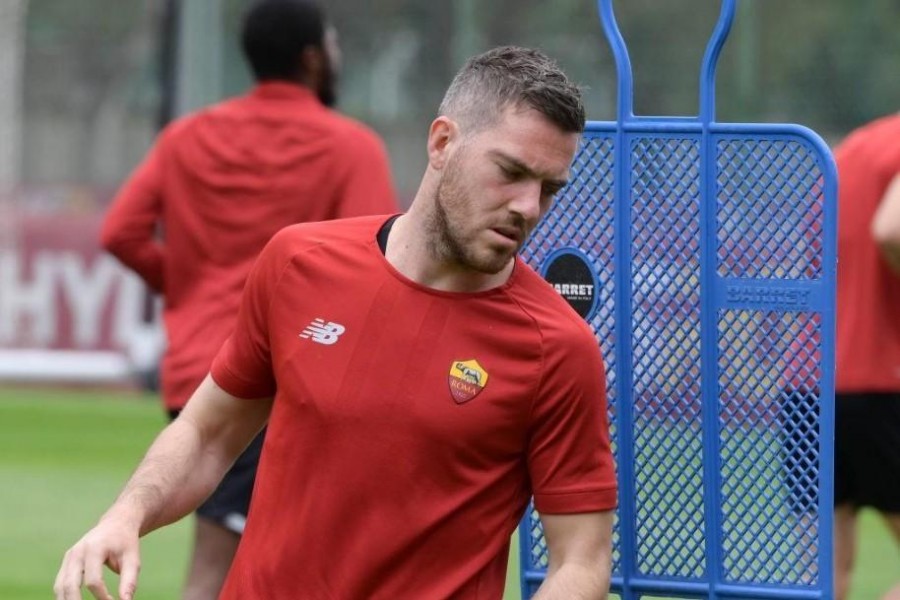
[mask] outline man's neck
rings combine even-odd
[[[409,212],[399,217],[394,223],[387,241],[385,253],[386,260],[398,271],[407,278],[419,284],[432,289],[449,292],[472,293],[484,291],[501,286],[507,282],[512,273],[515,261],[511,260],[508,266],[496,274],[481,273],[461,266],[452,261],[435,256],[435,250],[428,245],[427,223],[412,208]]]

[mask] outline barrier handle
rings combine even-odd
[[[635,120],[633,101],[633,72],[627,48],[613,10],[613,0],[598,0],[598,9],[602,28],[609,44],[615,61],[618,81],[617,88],[617,119],[620,123]],[[700,71],[699,117],[701,122],[709,124],[715,120],[715,81],[717,64],[721,51],[730,32],[736,13],[737,0],[722,0],[719,17],[706,47]]]

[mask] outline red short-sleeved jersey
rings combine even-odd
[[[510,537],[533,492],[539,512],[572,513],[614,509],[617,487],[609,444],[603,365],[597,343],[589,328],[535,272],[519,261],[506,285],[481,293],[451,293],[431,290],[405,278],[389,265],[377,245],[376,234],[385,218],[363,218],[291,227],[279,233],[266,248],[248,280],[235,332],[213,362],[212,378],[229,393],[244,398],[275,396],[246,530],[221,598],[247,600],[256,598],[495,599],[502,597]]]
[[[162,367],[163,399],[170,410],[182,407],[208,371],[211,360],[232,329],[245,279],[259,251],[278,229],[300,222],[397,212],[386,153],[379,138],[366,127],[323,106],[309,89],[287,83],[272,82],[259,85],[251,92],[200,111],[170,124],[112,203],[101,234],[102,245],[165,297],[164,315],[168,344]],[[158,239],[157,228],[162,228],[163,242]]]
[[[835,154],[839,177],[839,223],[838,234],[836,388],[838,392],[900,391],[900,277],[891,271],[882,257],[870,231],[871,222],[889,184],[900,172],[900,114],[878,120],[854,132],[836,149]]]

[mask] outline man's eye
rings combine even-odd
[[[544,186],[542,189],[542,195],[549,197],[555,196],[557,194],[561,191],[562,187],[557,185],[550,186]]]
[[[501,166],[500,167],[503,177],[509,181],[517,181],[521,176],[521,172]]]

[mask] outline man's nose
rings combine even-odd
[[[534,225],[540,217],[541,209],[541,197],[542,187],[540,181],[525,181],[515,190],[515,194],[509,204],[509,210],[517,214],[521,215],[528,225],[530,227]]]

